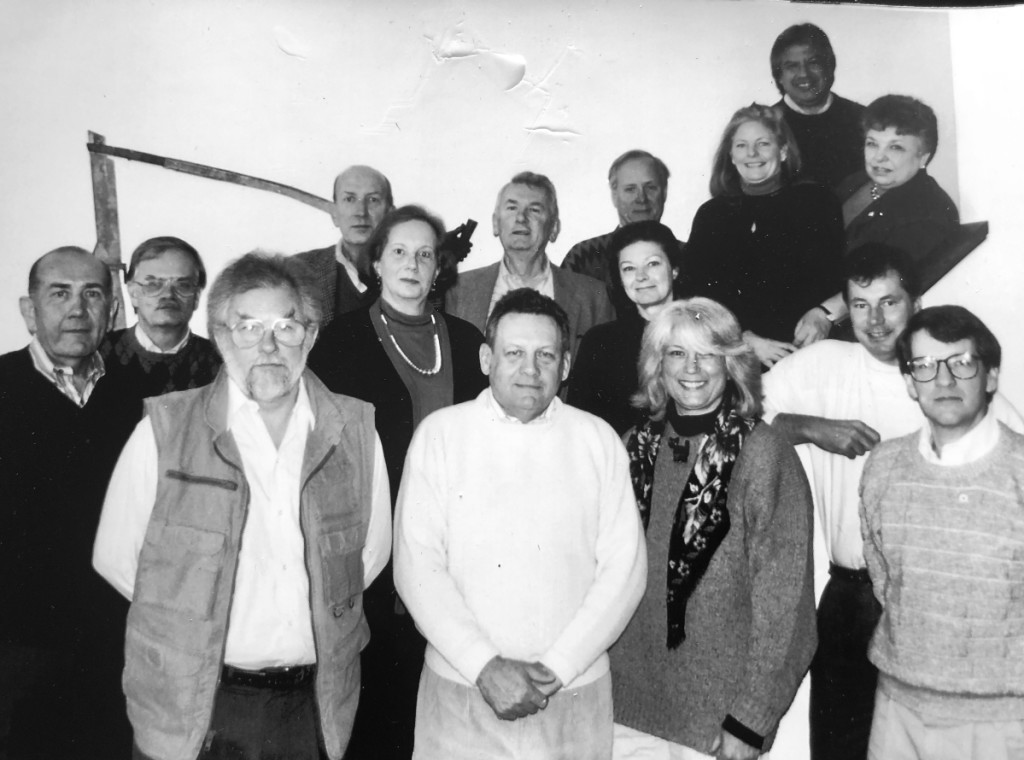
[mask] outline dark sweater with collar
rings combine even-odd
[[[831,188],[836,188],[848,175],[864,167],[864,136],[861,121],[865,108],[860,104],[834,94],[832,105],[824,113],[812,115],[799,113],[782,100],[775,104],[793,133],[800,151],[802,163],[800,177],[817,181]]]
[[[138,419],[142,417],[142,399],[171,392],[196,388],[209,384],[216,376],[222,361],[211,341],[191,333],[186,344],[175,354],[154,353],[147,350],[138,342],[134,326],[109,333],[100,348],[109,374],[117,379],[129,392],[138,412]]]

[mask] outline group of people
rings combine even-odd
[[[98,258],[75,246],[49,251],[32,266],[21,308],[32,342],[0,358],[0,600],[0,757],[161,760],[375,758],[646,758],[748,760],[769,753],[780,721],[810,668],[812,758],[1018,758],[1024,724],[1024,577],[1020,561],[1024,421],[998,392],[1000,343],[977,317],[958,305],[920,308],[917,272],[958,226],[955,206],[925,171],[938,143],[934,113],[912,97],[885,95],[864,108],[831,92],[836,58],[822,30],[804,23],[780,34],[770,60],[783,100],[737,110],[714,158],[710,200],[699,209],[686,244],[662,223],[670,170],[653,154],[631,149],[613,162],[608,179],[619,227],[573,247],[559,267],[546,254],[560,232],[556,189],[544,174],[519,172],[499,191],[491,222],[502,251],[497,263],[460,274],[441,220],[419,205],[396,206],[388,178],[368,166],[349,166],[334,182],[336,245],[290,256],[250,252],[226,265],[208,288],[206,341],[188,327],[208,278],[198,251],[179,237],[150,238],[133,252],[125,277],[138,324],[114,333],[114,276]],[[825,539],[831,577],[815,612],[811,539],[816,521]],[[845,320],[850,339],[826,339]]]

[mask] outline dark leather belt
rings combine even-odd
[[[223,665],[221,679],[222,685],[231,686],[242,686],[273,689],[288,689],[297,687],[312,681],[315,675],[316,665],[306,665],[266,668],[255,671],[242,669],[227,665]]]
[[[839,566],[834,563],[830,563],[829,570],[829,575],[838,580],[868,584],[871,582],[867,569],[852,569]]]

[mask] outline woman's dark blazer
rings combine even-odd
[[[958,212],[951,198],[923,168],[909,181],[884,193],[880,198],[867,206],[846,228],[846,248],[848,252],[865,243],[872,242],[884,243],[905,250],[917,265],[958,230],[959,222]],[[870,180],[866,172],[860,171],[844,180],[835,191],[843,204]]]
[[[413,413],[411,396],[380,341],[370,319],[368,307],[340,315],[322,332],[309,357],[308,367],[333,391],[372,403],[375,407],[376,428],[381,440],[387,466],[393,506],[397,496],[407,450],[413,434]],[[451,345],[453,380],[453,403],[459,403],[476,397],[488,384],[487,377],[480,371],[479,350],[484,338],[474,326],[453,316],[435,312],[436,317],[446,323]]]

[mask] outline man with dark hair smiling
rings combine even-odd
[[[831,92],[835,77],[836,59],[830,40],[823,30],[813,24],[804,23],[789,27],[780,34],[773,45],[770,56],[772,75],[783,98],[775,106],[793,132],[800,150],[802,161],[801,175],[835,188],[842,180],[863,167],[863,136],[860,120],[865,107]]]
[[[917,430],[924,420],[918,407],[907,395],[897,360],[897,343],[908,321],[919,307],[917,280],[911,261],[903,252],[881,244],[869,244],[855,250],[846,259],[844,296],[850,311],[855,343],[823,340],[785,358],[764,376],[766,418],[797,447],[814,492],[818,522],[828,555],[830,577],[818,605],[818,647],[811,669],[811,752],[813,760],[863,760],[866,756],[878,672],[867,658],[867,647],[880,612],[873,595],[865,563],[858,511],[858,488],[867,453],[883,441]],[[995,406],[999,418],[1023,432],[1024,421],[1004,398],[999,397]]]
[[[624,446],[610,426],[596,417],[562,403],[556,393],[569,371],[568,319],[554,300],[523,287],[500,298],[489,317],[479,362],[491,385],[477,399],[434,412],[419,425],[408,453],[396,512],[395,585],[428,643],[418,699],[414,757],[420,760],[533,759],[559,757],[610,760],[612,749],[611,681],[607,649],[623,630],[642,596],[646,575],[646,554]]]
[[[882,612],[868,655],[880,672],[868,756],[880,760],[1006,760],[1019,757],[1024,721],[1024,569],[1019,548],[1024,544],[1024,496],[1020,484],[1024,468],[1024,438],[999,422],[989,406],[998,386],[1001,350],[995,336],[974,314],[959,306],[938,306],[922,310],[911,318],[898,344],[898,357],[908,393],[918,404],[927,422],[919,431],[879,445],[867,461],[861,485],[861,514],[865,559]]]

